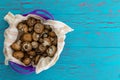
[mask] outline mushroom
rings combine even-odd
[[[53,45],[57,45],[57,38],[55,38],[52,43]]]
[[[43,38],[40,38],[39,41],[41,43],[43,43]]]
[[[44,25],[40,23],[36,23],[34,27],[34,31],[37,33],[42,33],[44,29]]]
[[[11,45],[11,48],[14,50],[20,50],[21,48],[21,44],[20,46],[21,42],[20,40],[15,42]]]
[[[57,37],[50,37],[49,35],[48,39],[49,37],[53,45],[57,45]]]
[[[41,56],[39,55],[37,55],[34,59],[34,64],[37,65],[37,63],[38,63]]]
[[[16,51],[14,52],[13,53],[13,57],[17,58],[15,59],[20,59],[24,57],[24,53],[21,51]]]
[[[57,48],[53,45],[49,47],[46,51],[48,55],[48,56],[53,57],[57,50]]]
[[[30,44],[32,44],[32,48],[34,48],[34,49],[38,47],[39,43],[36,41],[34,41]]]
[[[43,52],[47,49],[46,46],[40,45],[39,44],[39,49],[42,53]]]
[[[36,54],[41,54],[41,50],[40,52],[39,47],[35,49]]]
[[[31,46],[30,42],[23,42],[22,47],[24,51],[28,51],[32,50],[32,44]]]
[[[50,40],[53,41],[56,39],[54,38],[49,36]]]
[[[47,33],[45,33],[42,35],[43,37],[44,38],[48,37]]]
[[[25,33],[24,35],[23,33],[22,39],[23,41],[27,41],[31,42],[32,40],[32,35],[29,33]]]
[[[21,22],[17,25],[18,30],[20,30],[26,33],[28,32],[28,27],[25,23]]]
[[[44,38],[43,41],[43,46],[50,46],[51,44],[51,42],[50,38]]]
[[[26,58],[30,57],[29,53],[28,55],[27,52],[23,51],[24,53],[24,58]]]
[[[36,23],[36,19],[32,17],[29,17],[27,21],[26,21],[29,27],[33,27]]]
[[[45,29],[49,30],[50,31],[53,29],[49,26],[51,25],[45,25]]]
[[[33,30],[33,27],[29,27],[28,30],[30,32],[34,31]]]
[[[46,29],[45,28],[44,33],[47,33],[50,32]]]
[[[41,23],[41,20],[37,19],[37,23]]]
[[[49,32],[49,30],[45,29],[44,30],[42,33],[42,35],[46,33],[47,35]]]
[[[28,54],[31,56],[35,56],[36,55],[35,51],[31,50],[33,51],[29,51]]]
[[[40,36],[40,35],[34,32],[32,36],[32,37],[34,41],[38,41]]]
[[[29,58],[25,58],[24,57],[23,62],[25,65],[29,65],[31,63],[31,59]]]
[[[49,31],[49,36],[54,37],[56,36],[55,32],[51,31],[50,33]]]

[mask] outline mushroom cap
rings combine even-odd
[[[39,47],[35,49],[36,54],[41,54],[41,50],[40,52]]]
[[[22,47],[24,51],[28,51],[32,50],[32,46],[30,42],[23,42]]]
[[[43,52],[47,49],[46,46],[40,45],[39,44],[39,48],[40,52]]]
[[[31,63],[31,59],[29,58],[25,58],[24,57],[23,62],[25,65],[29,65]]]
[[[53,57],[57,50],[56,46],[53,45],[49,47],[46,51],[48,55],[48,56]]]
[[[37,65],[37,63],[38,63],[41,56],[39,55],[37,55],[34,59],[34,64]]]
[[[51,41],[54,41],[55,38],[51,37],[49,37]]]
[[[43,46],[50,46],[51,44],[51,42],[50,38],[44,38],[43,41]]]
[[[32,35],[29,33],[25,33],[24,35],[23,33],[22,39],[23,41],[27,41],[31,42],[32,40]]]
[[[38,41],[40,36],[40,35],[35,32],[32,34],[32,37],[34,41]]]
[[[43,38],[39,38],[39,42],[42,43],[43,43]]]
[[[19,44],[16,42],[14,42],[11,46],[12,49],[15,50],[20,50],[21,48],[20,44]]]
[[[48,36],[47,32],[46,34],[45,32],[42,36],[43,38],[47,38]]]
[[[51,31],[50,33],[49,31],[49,36],[54,37],[56,36],[55,32]]]
[[[44,29],[43,33],[48,33],[49,31],[50,30]]]
[[[57,40],[58,42],[57,38],[55,38],[52,43],[53,45],[57,45]]]
[[[32,17],[29,17],[27,21],[26,21],[28,26],[31,27],[33,27],[35,25],[36,21],[36,19]]]
[[[30,32],[34,31],[33,30],[33,27],[29,27],[28,30]]]
[[[20,30],[26,33],[28,32],[28,27],[25,23],[21,22],[17,25],[18,30]]]
[[[45,29],[49,30],[50,31],[53,29],[49,26],[51,25],[45,25]]]
[[[37,41],[34,41],[30,44],[32,44],[32,48],[37,48],[39,44]]]
[[[40,23],[36,23],[34,27],[34,31],[37,33],[42,33],[44,30],[44,25]]]
[[[31,50],[33,51],[29,51],[28,54],[31,56],[35,56],[36,55],[35,51]]]
[[[37,21],[37,23],[41,23],[41,20],[37,19],[36,23]]]
[[[16,59],[20,59],[24,57],[24,53],[21,51],[16,51],[14,52],[13,53],[13,57],[18,58]]]

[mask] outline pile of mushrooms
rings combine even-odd
[[[41,23],[41,21],[32,17],[27,18],[29,19],[23,21],[19,23],[18,23],[17,27],[18,31],[18,35],[16,40],[11,46],[11,47],[13,50],[13,55],[12,53],[13,57],[14,57],[22,62],[27,66],[32,64],[37,65],[38,62],[41,57],[53,57],[55,54],[57,50],[57,37],[55,33],[49,25],[45,25]]]

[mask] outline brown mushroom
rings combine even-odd
[[[43,46],[50,46],[51,44],[51,42],[50,38],[44,38],[43,41]]]
[[[45,28],[44,33],[48,33],[50,31],[46,29]]]
[[[48,56],[53,57],[57,50],[57,48],[53,45],[49,47],[46,51],[48,55]]]
[[[40,38],[39,41],[41,43],[43,43],[43,38]]]
[[[49,36],[54,37],[56,36],[55,32],[51,31],[50,33],[49,31]]]
[[[20,59],[24,57],[24,53],[21,51],[16,51],[14,52],[13,53],[13,57],[18,58],[16,59]]]
[[[20,40],[15,42],[11,45],[11,48],[14,50],[20,50],[21,48],[21,44],[20,46],[21,42]]]
[[[28,54],[31,56],[35,56],[36,55],[35,51],[31,50],[33,51],[29,51]]]
[[[32,17],[29,17],[27,21],[26,21],[29,26],[29,27],[33,27],[36,23],[36,19]]]
[[[22,47],[24,51],[28,51],[32,50],[32,44],[31,46],[30,42],[23,42]]]
[[[41,50],[40,52],[39,47],[35,49],[36,54],[41,54]]]
[[[54,42],[55,38],[49,36],[49,38],[52,42],[53,40]]]
[[[49,36],[47,35],[49,34],[45,33],[42,35],[44,39],[45,38]]]
[[[34,41],[30,44],[32,44],[32,48],[34,48],[34,49],[38,47],[39,43],[36,41]]]
[[[34,41],[38,41],[40,36],[40,35],[34,32],[32,36],[32,37]]]
[[[24,58],[26,58],[30,57],[29,53],[28,55],[27,52],[23,51],[24,53]]]
[[[45,25],[45,29],[49,30],[50,31],[53,29],[49,26],[51,25]]]
[[[18,30],[20,30],[26,33],[28,32],[28,27],[25,23],[21,22],[17,25]]]
[[[41,56],[39,55],[37,55],[34,59],[34,64],[37,65],[37,63],[38,63]]]
[[[29,27],[28,30],[30,32],[34,31],[33,30],[33,27]]]
[[[31,63],[31,59],[29,58],[25,58],[24,57],[23,62],[25,65],[29,65]]]
[[[37,21],[37,23],[41,23],[41,20],[37,19],[36,23]]]
[[[44,25],[40,23],[36,23],[34,27],[34,31],[37,33],[42,33],[44,30]]]
[[[47,49],[46,46],[40,45],[39,44],[39,48],[40,52],[43,52]]]
[[[57,45],[57,38],[55,38],[52,43],[53,45]]]
[[[25,33],[24,35],[23,33],[22,40],[25,41],[30,41],[31,43],[32,39],[32,35],[29,33]]]

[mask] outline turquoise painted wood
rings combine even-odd
[[[0,51],[1,55],[0,56],[0,80],[120,80],[120,0],[24,0],[0,0]],[[74,32],[67,34],[66,43],[65,47],[56,65],[49,69],[37,75],[36,74],[24,75],[17,73],[10,68],[9,66],[5,66],[4,63],[3,46],[4,38],[3,34],[5,29],[8,25],[3,19],[3,18],[7,13],[9,11],[13,12],[15,14],[23,14],[33,10],[35,9],[43,9],[47,10],[53,14],[56,20],[59,20],[64,22],[70,26],[74,29]]]

